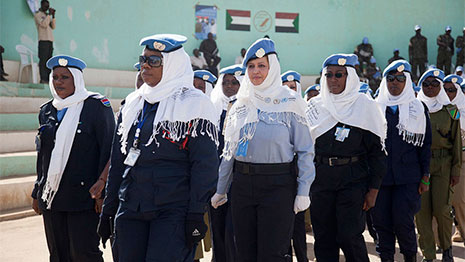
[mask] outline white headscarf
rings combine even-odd
[[[440,90],[437,96],[432,98],[425,95],[423,91],[423,86],[417,96],[418,99],[426,104],[430,113],[434,113],[439,111],[440,110],[446,105],[451,104],[451,103],[443,87],[443,81],[439,79],[435,78],[440,82]]]
[[[70,153],[79,121],[84,102],[89,96],[96,93],[88,92],[85,86],[82,72],[78,69],[69,67],[67,68],[73,76],[75,89],[74,94],[64,99],[59,97],[53,85],[53,70],[51,73],[49,79],[49,85],[51,93],[53,97],[52,105],[58,110],[68,108],[56,132],[55,144],[51,154],[50,162],[46,180],[42,195],[42,199],[46,204],[48,209],[50,209],[55,195],[58,190],[62,176],[66,166]]]
[[[387,106],[399,106],[399,122],[397,126],[399,134],[403,136],[403,140],[416,146],[422,146],[426,129],[426,118],[423,105],[420,100],[416,99],[412,84],[410,73],[402,72],[406,77],[405,85],[401,94],[397,96],[393,96],[388,92],[386,76],[383,78],[379,88],[379,94],[376,100],[380,105],[382,109],[382,112],[385,112]]]
[[[213,87],[211,83],[207,81],[205,81],[205,95],[210,98],[211,96],[212,90],[213,92]]]
[[[326,75],[327,67],[323,69],[321,80],[321,90],[319,95],[309,100],[307,112],[311,127],[312,138],[315,140],[321,135],[325,133],[332,128],[339,122],[370,131],[379,137],[384,150],[384,143],[387,133],[387,126],[384,114],[376,102],[364,94],[359,92],[359,79],[354,68],[350,67],[346,67],[348,73],[345,90],[339,94],[331,94],[328,87]]]
[[[454,83],[453,84],[456,89],[457,89],[457,93],[455,97],[451,102],[452,104],[456,105],[459,110],[460,114],[460,124],[462,132],[462,137],[465,137],[465,96],[462,91],[460,86],[458,84]]]
[[[239,90],[237,96],[237,100],[229,111],[226,121],[225,136],[225,145],[223,153],[223,157],[229,160],[233,155],[240,141],[248,141],[253,138],[258,120],[258,110],[270,113],[276,113],[276,119],[285,119],[284,121],[289,122],[291,117],[308,126],[305,114],[306,103],[297,93],[282,85],[280,74],[281,71],[279,62],[275,54],[268,54],[269,69],[268,74],[263,83],[257,86],[253,85],[249,78],[247,69]],[[243,128],[244,137],[240,138],[240,132]],[[279,113],[283,117],[278,117]]]
[[[218,144],[218,135],[216,129],[218,118],[214,110],[210,110],[213,106],[211,102],[207,96],[193,86],[193,78],[194,74],[190,63],[190,59],[182,47],[178,50],[168,53],[162,52],[163,58],[163,68],[162,79],[157,85],[152,87],[145,83],[137,90],[133,92],[126,97],[126,102],[121,111],[122,117],[122,121],[118,128],[118,134],[121,135],[121,152],[126,155],[128,134],[132,125],[136,124],[138,116],[142,110],[145,101],[152,104],[160,102],[153,123],[153,133],[146,146],[150,144],[154,141],[158,144],[155,137],[162,130],[168,131],[167,136],[174,141],[178,141],[188,135],[193,137],[197,136],[196,130],[198,125],[205,125],[202,130],[214,141]]]
[[[220,116],[225,109],[226,111],[228,107],[230,102],[236,99],[236,95],[235,95],[228,97],[224,94],[223,87],[222,83],[224,78],[225,74],[220,74],[220,75],[216,84],[211,94],[211,99]],[[241,82],[243,78],[242,76],[231,75],[234,76],[237,81]]]

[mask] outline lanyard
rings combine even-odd
[[[148,113],[146,116],[145,113],[147,108],[147,104],[145,104],[141,114],[140,120],[141,119],[137,125],[135,133],[135,135],[133,143],[133,148],[138,148],[139,140],[139,139],[141,128],[145,122],[148,116]],[[145,114],[145,118],[144,116]]]

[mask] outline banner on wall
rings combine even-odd
[[[39,0],[26,0],[31,12],[32,12],[33,15],[38,11],[40,7]]]
[[[292,33],[299,33],[299,13],[292,13],[276,12],[275,19],[275,32]]]
[[[238,10],[226,10],[226,30],[246,31],[250,31],[251,17],[251,13],[250,11]]]
[[[208,33],[212,33],[214,37],[216,37],[217,31],[217,7],[214,6],[196,5],[195,8],[195,37],[202,40],[207,39]]]

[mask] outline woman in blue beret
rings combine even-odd
[[[431,132],[431,125],[428,111],[425,105],[416,98],[414,92],[410,64],[404,60],[395,60],[384,70],[383,77],[379,90],[379,95],[376,100],[380,105],[385,114],[388,126],[386,144],[387,157],[386,161],[387,167],[387,172],[384,178],[380,189],[375,207],[372,212],[373,222],[379,239],[377,249],[382,261],[394,261],[396,237],[405,262],[416,262],[417,244],[414,219],[415,215],[420,209],[420,196],[429,189],[428,183],[430,174],[430,161],[432,137]]]
[[[233,104],[236,99],[236,95],[239,89],[245,71],[241,63],[220,69],[219,78],[211,95],[211,99],[220,117],[219,130],[219,140],[218,155],[222,155],[224,144],[224,137],[223,133],[225,120],[228,108]],[[213,243],[213,256],[216,261],[221,261],[230,262],[235,261],[236,253],[236,247],[234,238],[230,202],[228,202],[216,208],[210,208],[210,214]]]
[[[144,84],[137,90],[128,95],[119,117],[113,143],[111,162],[104,204],[98,231],[104,242],[114,233],[120,262],[133,261],[193,261],[195,245],[205,236],[207,228],[204,222],[204,214],[217,181],[218,169],[218,157],[217,153],[218,135],[216,126],[218,121],[213,105],[207,97],[193,86],[193,73],[188,56],[181,45],[188,39],[181,35],[162,34],[146,37],[141,40],[140,45],[145,47],[139,59]],[[115,233],[111,229],[111,224],[115,221]]]
[[[304,97],[307,102],[312,98],[320,94],[320,86],[318,83],[307,88],[304,93]]]
[[[273,41],[265,38],[258,40],[249,47],[244,60],[246,72],[237,96],[237,100],[228,112],[224,134],[225,142],[216,194],[211,198],[212,206],[216,208],[227,201],[227,193],[231,184],[231,201],[233,224],[238,254],[238,261],[287,261],[291,258],[287,253],[292,234],[293,223],[295,214],[309,208],[309,189],[314,176],[313,155],[313,145],[305,113],[306,103],[296,92],[282,86],[280,75],[280,67]]]
[[[365,242],[362,234],[365,229],[365,212],[374,207],[377,195],[383,176],[386,171],[385,164],[384,141],[386,137],[386,122],[384,116],[375,101],[364,94],[359,93],[359,78],[354,67],[358,57],[351,54],[336,54],[329,57],[323,62],[323,72],[321,80],[321,94],[309,100],[307,112],[311,126],[312,136],[315,140],[315,153],[316,177],[311,188],[311,204],[310,211],[312,224],[315,237],[315,255],[318,261],[339,261],[339,249],[343,251],[347,261],[368,261],[368,257]]]
[[[81,59],[63,55],[53,57],[47,61],[46,65],[51,70],[49,86],[53,99],[40,107],[39,122],[40,126],[36,137],[37,159],[37,177],[32,194],[33,200],[33,208],[36,213],[43,215],[45,230],[51,261],[103,261],[102,253],[99,249],[99,237],[97,233],[98,216],[102,207],[103,197],[101,193],[107,178],[107,172],[103,172],[110,158],[111,139],[115,126],[114,115],[108,99],[99,94],[86,91],[82,70],[87,66]],[[91,188],[101,188],[91,197]]]
[[[453,220],[450,214],[452,208],[451,203],[453,195],[454,187],[460,181],[460,171],[462,164],[462,147],[460,125],[460,112],[456,106],[451,104],[447,93],[458,91],[454,88],[446,91],[443,86],[444,76],[443,70],[435,69],[428,69],[421,77],[418,83],[422,88],[418,95],[418,99],[423,102],[427,106],[430,113],[430,117],[432,129],[432,138],[430,168],[430,178],[423,181],[430,186],[430,190],[421,195],[421,206],[420,210],[416,216],[416,221],[419,237],[418,239],[420,248],[424,256],[423,261],[432,261],[436,258],[435,241],[432,229],[432,222],[434,216],[438,225],[438,232],[439,244],[443,251],[443,261],[453,261],[451,236],[452,238],[452,226]]]

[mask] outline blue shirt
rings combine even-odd
[[[314,157],[314,145],[308,127],[301,123],[294,117],[289,118],[290,121],[286,121],[283,116],[293,114],[291,113],[270,113],[261,111],[259,114],[259,120],[253,138],[249,141],[246,156],[235,156],[229,160],[223,159],[220,165],[217,189],[217,194],[226,194],[232,181],[233,160],[236,159],[239,161],[253,163],[287,163],[292,162],[295,154],[297,154],[298,158],[297,166],[299,171],[297,180],[298,184],[297,195],[304,196],[308,196],[311,185],[315,177],[315,169],[313,161]],[[243,130],[241,130],[241,138],[243,135]]]

